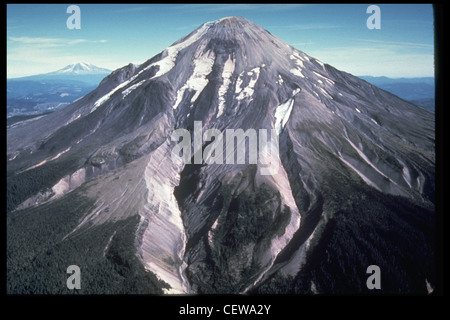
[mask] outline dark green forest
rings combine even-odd
[[[136,229],[139,221],[138,214],[127,219],[97,226],[88,225],[89,232],[82,228],[65,238],[77,225],[84,214],[93,208],[93,201],[83,196],[81,189],[68,194],[61,198],[35,208],[31,208],[10,212],[7,216],[7,294],[163,294],[162,288],[168,286],[158,280],[154,274],[145,271],[136,254],[136,249],[134,245]],[[69,290],[66,285],[67,278],[71,275],[66,273],[68,265],[76,265],[80,267],[81,275],[81,289]]]
[[[7,177],[6,200],[7,212],[14,210],[18,205],[30,197],[36,195],[40,190],[49,189],[57,183],[61,178],[61,174],[67,174],[76,170],[76,159],[69,158],[64,161],[47,163],[46,165],[37,167],[26,171],[18,172],[8,172]]]
[[[304,265],[295,276],[285,277],[277,275],[253,290],[252,294],[312,294],[312,283],[317,293],[328,294],[427,294],[425,279],[435,287],[436,282],[435,275],[435,227],[434,211],[415,204],[403,197],[391,196],[372,191],[352,195],[342,203],[342,208],[334,213],[320,232],[320,236],[314,237]],[[369,276],[366,272],[368,265],[379,265],[381,272],[381,290],[367,290],[366,281]]]

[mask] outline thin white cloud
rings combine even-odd
[[[59,38],[29,37],[23,36],[21,37],[10,37],[8,38],[12,43],[26,45],[34,45],[42,47],[53,47],[68,46],[75,45],[81,43],[104,43],[108,41],[103,39],[99,40],[75,39]]]
[[[421,48],[434,49],[434,44],[416,43],[411,42],[393,41],[376,40],[370,39],[363,39],[357,38],[355,39],[351,39],[353,40],[369,44],[381,45],[384,46],[402,48]]]

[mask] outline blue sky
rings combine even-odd
[[[139,64],[154,56],[205,22],[228,16],[242,16],[258,24],[292,46],[312,56],[341,70],[357,75],[400,77],[421,77],[434,75],[434,47],[433,10],[432,5],[380,4],[381,16],[381,29],[369,30],[365,24],[370,15],[365,12],[369,4],[358,5],[354,4],[339,5],[323,4],[314,5],[296,4],[155,4],[105,5],[79,4],[81,12],[81,29],[67,29],[66,22],[70,15],[66,11],[69,4],[49,4],[43,5],[21,4],[8,4],[7,11],[7,78],[54,71],[74,62],[83,61],[114,70],[131,62]]]

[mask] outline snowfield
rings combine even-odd
[[[225,63],[222,74],[222,84],[219,89],[218,93],[219,97],[218,112],[216,117],[218,118],[222,115],[225,103],[225,99],[224,95],[227,93],[229,86],[231,82],[231,78],[234,72],[235,66],[235,62],[231,59],[230,55]]]

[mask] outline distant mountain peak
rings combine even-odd
[[[48,73],[51,74],[108,74],[112,71],[107,69],[95,66],[95,65],[84,62],[75,62],[77,63],[70,64],[65,67],[54,72]]]

